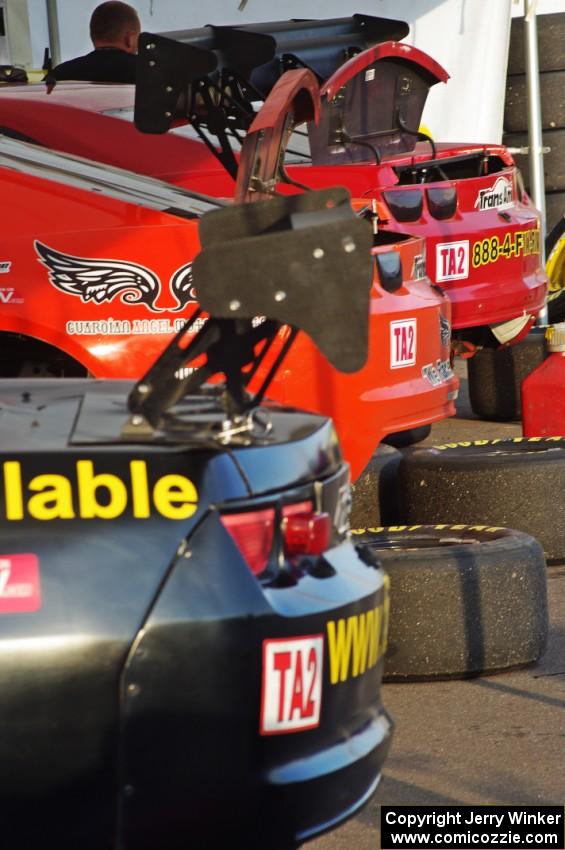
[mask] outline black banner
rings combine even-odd
[[[541,850],[565,850],[564,810],[563,806],[417,806],[413,807],[397,806],[381,806],[381,850],[404,850],[417,847],[433,850],[468,850],[488,850],[501,848],[537,848]]]

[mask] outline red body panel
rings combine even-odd
[[[53,180],[47,180],[1,167],[0,178],[10,211],[2,229],[0,260],[9,267],[0,280],[4,291],[13,291],[0,314],[0,332],[17,332],[50,343],[79,361],[95,377],[140,377],[193,309],[190,304],[180,313],[170,287],[171,278],[199,252],[198,219],[188,220],[107,197],[98,196]],[[271,397],[333,416],[354,475],[359,475],[384,433],[429,422],[451,415],[458,382],[453,375],[445,376],[435,386],[429,367],[448,358],[448,345],[441,342],[440,314],[449,320],[450,306],[447,299],[430,289],[428,281],[410,282],[415,257],[424,253],[422,240],[412,239],[400,246],[407,284],[395,294],[386,293],[376,280],[372,288],[369,363],[356,375],[338,374],[302,333],[270,391]],[[86,300],[55,285],[34,246],[35,240],[51,249],[75,257],[135,263],[154,274],[159,282],[159,293],[152,305],[128,303],[120,294],[109,301]],[[415,322],[414,364],[391,368],[390,323],[406,317]],[[344,290],[344,317],[347,312],[347,294]]]
[[[458,329],[506,321],[525,313],[536,314],[544,302],[547,280],[537,252],[500,254],[492,262],[473,266],[472,253],[477,242],[496,239],[503,245],[507,234],[539,229],[539,215],[517,182],[517,170],[507,150],[499,145],[471,145],[437,144],[438,161],[482,151],[499,157],[506,166],[495,175],[425,184],[420,189],[455,187],[458,197],[457,212],[448,221],[439,221],[431,215],[425,197],[421,216],[417,221],[399,222],[390,211],[382,228],[425,237],[427,241],[427,274],[447,291],[453,303],[453,328]],[[159,137],[137,133],[131,121],[134,91],[132,86],[99,86],[81,83],[58,85],[49,96],[42,85],[0,91],[0,126],[25,135],[46,146],[166,180],[193,190],[221,197],[233,197],[235,183],[201,142],[174,131]],[[430,146],[420,142],[414,152],[383,160],[380,166],[364,163],[335,166],[290,165],[287,169],[290,176],[309,187],[321,188],[338,184],[347,186],[353,197],[377,198],[383,205],[383,192],[413,187],[400,186],[396,168],[430,160]],[[436,262],[437,244],[468,242],[468,266],[466,274],[455,279],[445,279]],[[479,192],[491,188],[500,176],[512,187],[513,203],[503,210],[474,208]],[[441,78],[441,68],[434,63],[427,71]],[[366,53],[386,49],[386,44]],[[117,117],[122,110],[127,121]]]

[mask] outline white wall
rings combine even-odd
[[[499,141],[501,136],[510,15],[523,12],[523,0],[517,4],[512,0],[285,0],[246,0],[244,11],[239,11],[240,0],[209,0],[199,3],[194,0],[129,0],[140,12],[143,28],[152,31],[203,26],[208,23],[238,23],[301,17],[323,18],[360,12],[408,20],[412,29],[406,40],[432,55],[452,76],[447,85],[439,85],[431,92],[423,120],[436,138],[448,141],[476,142]],[[88,20],[98,0],[58,0],[59,26],[62,58],[67,59],[91,49],[88,34]],[[538,12],[565,11],[565,0],[538,0]],[[46,36],[46,22],[43,30],[32,27],[35,47]],[[39,19],[44,0],[27,0]]]
[[[33,66],[41,69],[43,61],[44,51],[49,44],[49,38],[46,5],[45,0],[27,0],[30,23],[31,44],[33,57]]]

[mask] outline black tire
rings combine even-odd
[[[565,320],[565,219],[563,215],[548,235],[545,242],[546,254],[546,268],[550,282],[550,289],[547,300],[549,323],[561,322]]]
[[[565,71],[552,71],[540,74],[540,94],[543,129],[553,129],[565,127]],[[508,76],[507,80],[504,115],[504,128],[507,133],[524,132],[528,127],[527,93],[526,78],[525,74]]]
[[[512,346],[497,349],[491,348],[480,349],[468,362],[468,386],[471,408],[476,415],[485,420],[502,421],[521,420],[521,385],[524,378],[545,359],[547,353],[544,333],[545,329],[541,327],[532,330],[522,341]]]
[[[406,430],[392,433],[388,435],[383,439],[383,443],[396,448],[403,448],[423,441],[431,434],[431,426],[430,424]]]
[[[351,527],[360,527],[379,526],[396,522],[398,514],[396,477],[402,456],[400,452],[388,445],[381,445],[374,454],[366,468],[352,487]]]
[[[540,72],[565,70],[565,52],[563,48],[565,41],[565,13],[556,13],[552,14],[537,14],[539,65]],[[510,39],[508,74],[523,74],[526,69],[524,50],[524,21],[522,16],[512,19]]]
[[[517,438],[456,443],[430,448],[415,449],[402,459],[398,473],[399,499],[403,520],[409,524],[468,523],[470,517],[480,525],[514,527],[537,538],[544,549],[548,562],[565,561],[565,527],[562,495],[565,490],[565,437]]]
[[[546,130],[542,133],[544,146],[550,147],[550,152],[544,155],[544,183],[546,192],[553,192],[565,190],[565,129],[559,129]],[[529,143],[527,132],[505,134],[503,138],[503,144],[509,147],[527,147]],[[516,163],[521,170],[527,183],[528,179],[528,154],[513,154]]]
[[[386,681],[416,679],[467,677],[525,665],[539,659],[546,646],[548,629],[546,568],[542,550],[538,542],[528,535],[506,529],[486,528],[482,526],[442,525],[402,527],[353,534],[355,542],[377,555],[390,578],[390,611],[388,647],[385,659],[384,677]]]

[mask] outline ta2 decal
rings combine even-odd
[[[496,235],[474,242],[472,256],[472,263],[474,268],[496,262],[501,259],[508,259],[514,257],[527,256],[540,253],[540,230],[536,228],[523,231],[507,232],[502,238]]]
[[[511,207],[514,202],[512,180],[506,177],[500,175],[489,189],[480,189],[475,202],[474,207],[480,211],[492,209],[502,210]]]
[[[462,279],[467,278],[469,273],[469,240],[455,241],[457,242],[441,243],[436,244],[436,282]]]
[[[322,698],[322,685],[324,642],[323,634],[293,638],[264,640],[263,647],[262,696],[261,701],[260,734],[265,735],[297,732],[317,727],[320,721]]]
[[[417,341],[417,320],[412,318],[403,320],[394,321],[390,323],[390,369],[396,369],[414,365],[416,361]]]
[[[12,263],[11,261],[0,261],[0,274],[5,274],[9,273],[11,269]]]

